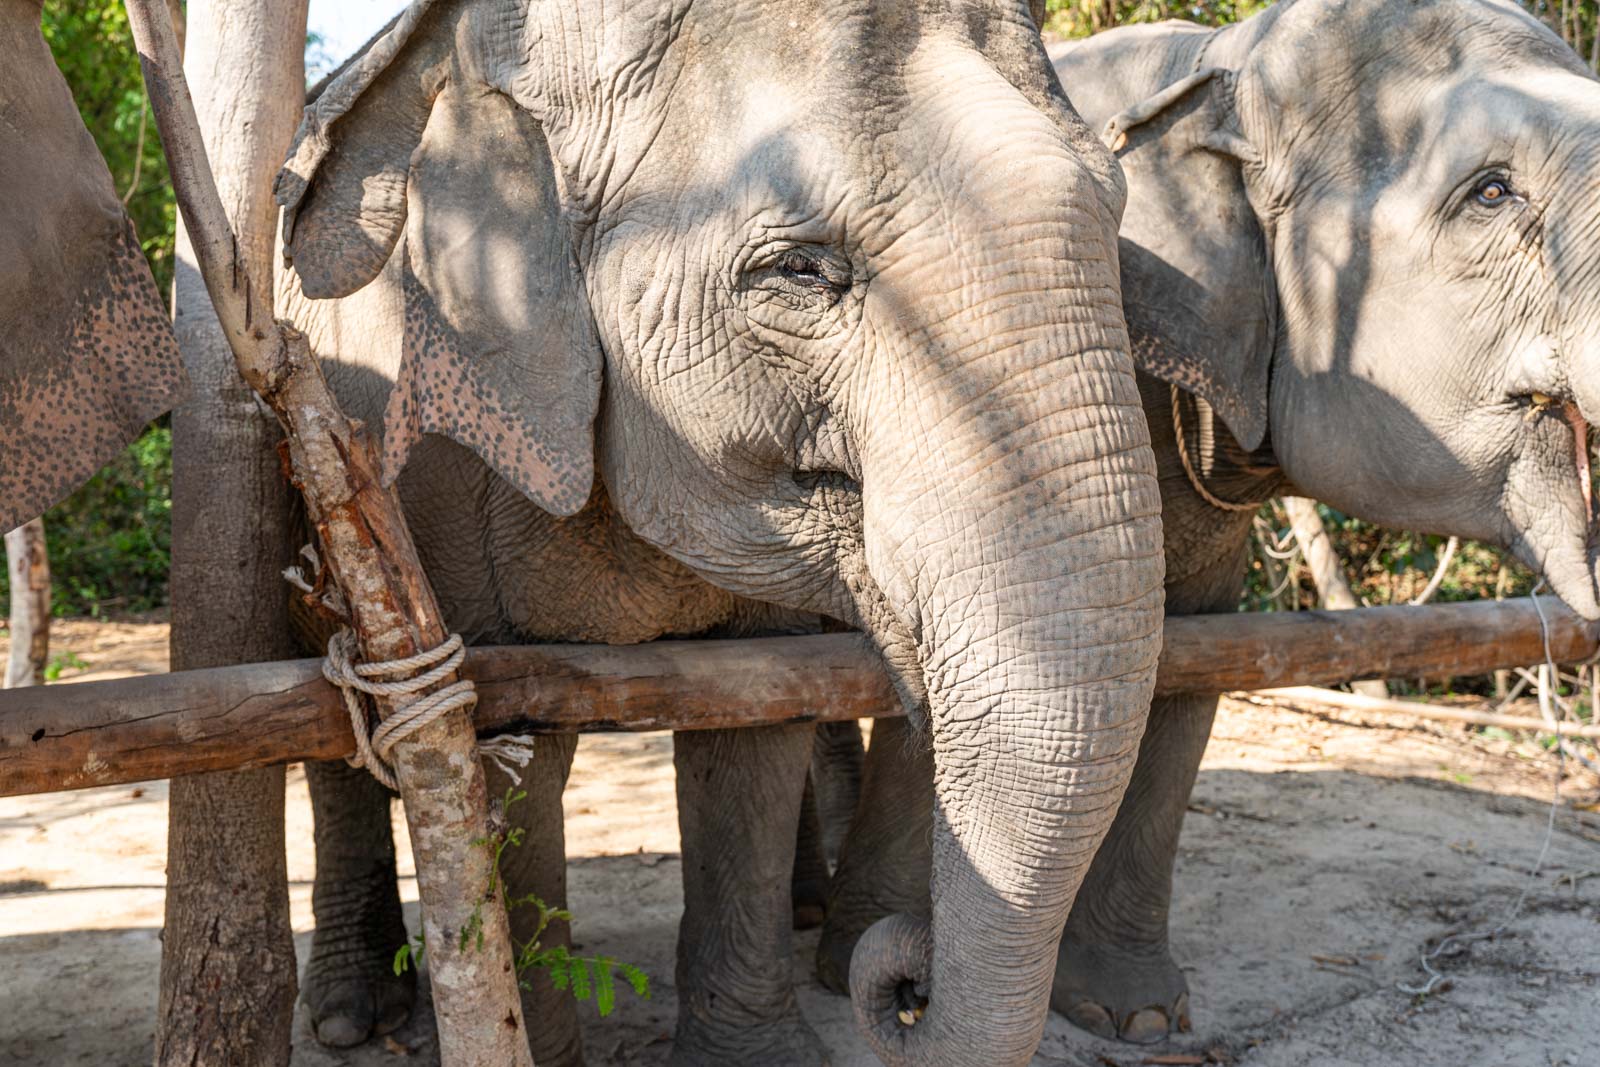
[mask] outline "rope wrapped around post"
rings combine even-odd
[[[349,628],[341,628],[330,640],[322,669],[324,677],[341,692],[350,720],[358,752],[346,760],[351,767],[364,767],[387,788],[397,791],[397,781],[389,756],[397,743],[454,709],[471,709],[478,700],[473,682],[464,678],[433,692],[427,690],[458,669],[466,658],[463,639],[456,633],[432,650],[411,657],[374,663],[356,663],[357,638]],[[489,760],[520,786],[521,772],[533,758],[533,737],[508,734],[479,742],[479,757]],[[397,710],[374,727],[361,694],[390,698]]]

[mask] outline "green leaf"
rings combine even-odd
[[[570,968],[572,991],[575,998],[581,1001],[589,1000],[592,995],[591,979],[587,960],[575,958],[571,961]]]
[[[617,963],[617,969],[636,995],[642,999],[650,999],[649,979],[645,972],[633,965],[625,963]]]
[[[593,962],[597,1011],[602,1018],[611,1014],[615,1004],[615,992],[612,971],[614,961],[605,957],[598,957]]]

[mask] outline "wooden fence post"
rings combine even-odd
[[[48,657],[51,598],[50,574],[44,524],[40,517],[4,534],[5,553],[7,558],[10,602],[9,616],[10,646],[8,660],[2,679],[4,689],[43,684]]]
[[[302,334],[270,318],[270,305],[254,299],[247,265],[241,261],[211,176],[164,0],[126,0],[179,203],[212,299],[242,375],[276,414],[288,435],[291,466],[331,576],[343,594],[363,658],[374,661],[401,659],[434,649],[448,638],[437,603],[422,570],[395,492],[382,488],[378,457],[370,434],[343,416]],[[481,763],[469,713],[459,708],[433,721],[395,746],[394,760],[418,869],[426,950],[444,1064],[531,1067],[503,898],[491,890],[493,850]],[[395,710],[379,701],[381,719]]]
[[[166,892],[155,1060],[158,1067],[210,1063],[281,1067],[290,1061],[297,970],[287,888],[282,767],[174,778],[169,790]],[[282,431],[239,377],[227,339],[210,302],[189,234],[179,219],[173,323],[192,389],[173,414],[173,491],[171,664],[175,672],[295,657],[282,571],[291,559],[292,496],[276,455]],[[302,111],[307,0],[206,0],[191,4],[183,60],[198,94],[197,108],[214,173],[230,224],[240,239],[239,255],[258,284],[256,299],[270,299],[277,211],[271,190]]]

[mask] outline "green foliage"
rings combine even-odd
[[[53,613],[60,615],[79,614],[97,615],[109,607],[130,612],[148,610],[166,603],[171,534],[171,432],[157,425],[128,447],[120,456],[45,517],[46,537],[52,572]],[[0,572],[0,593],[6,593],[4,575]]]
[[[173,275],[173,253],[176,213],[168,173],[152,113],[148,111],[139,62],[122,0],[44,0],[42,31],[72,92],[85,124],[104,156],[119,195],[124,197],[161,292],[169,292]]]
[[[515,968],[521,988],[531,988],[527,975],[536,970],[546,971],[556,991],[570,991],[579,1002],[593,999],[600,1017],[608,1016],[615,1007],[615,977],[619,975],[642,1000],[650,997],[648,975],[638,967],[606,956],[581,957],[573,955],[566,946],[543,947],[540,939],[552,922],[571,922],[573,916],[568,910],[550,907],[534,893],[516,898],[505,897],[500,864],[506,849],[521,846],[526,830],[517,826],[471,842],[492,852],[490,882],[484,899],[502,898],[508,914],[519,908],[536,908],[539,917],[532,935],[516,947]],[[459,948],[463,951],[474,944],[481,952],[484,938],[484,922],[480,903],[459,935]],[[396,976],[422,959],[425,944],[419,935],[414,942],[401,945],[392,961]],[[497,807],[500,816],[526,797],[525,791],[509,790]]]
[[[1356,597],[1367,607],[1405,603],[1420,594],[1438,566],[1448,537],[1387,529],[1344,514],[1320,503],[1318,512]],[[1316,606],[1318,598],[1310,573],[1296,557],[1289,519],[1279,504],[1271,501],[1259,511],[1240,609],[1257,611],[1292,610]],[[1448,602],[1527,595],[1535,583],[1535,576],[1505,551],[1479,542],[1462,541],[1431,601]]]
[[[1162,0],[1048,0],[1047,9],[1050,14],[1046,29],[1051,32],[1069,38],[1082,37],[1120,25],[1154,22],[1169,19],[1183,19],[1207,25],[1220,26],[1241,20],[1267,7],[1270,0],[1195,0],[1185,3]]]
[[[1180,19],[1221,27],[1246,18],[1270,6],[1271,0],[1192,0],[1183,3],[1170,0],[1047,0],[1047,30],[1062,37],[1077,38],[1122,25]],[[1595,0],[1518,0],[1525,9],[1555,30],[1592,68],[1600,72],[1600,3]]]
[[[68,649],[51,655],[43,673],[46,682],[53,682],[58,680],[66,670],[82,670],[88,668],[90,664]]]

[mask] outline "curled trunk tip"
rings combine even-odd
[[[893,1066],[922,1062],[913,1055],[917,1032],[933,1022],[923,1022],[924,1009],[928,1006],[934,942],[931,923],[905,914],[895,914],[878,921],[862,935],[851,957],[849,977],[852,1006],[858,1025],[881,1060]]]

